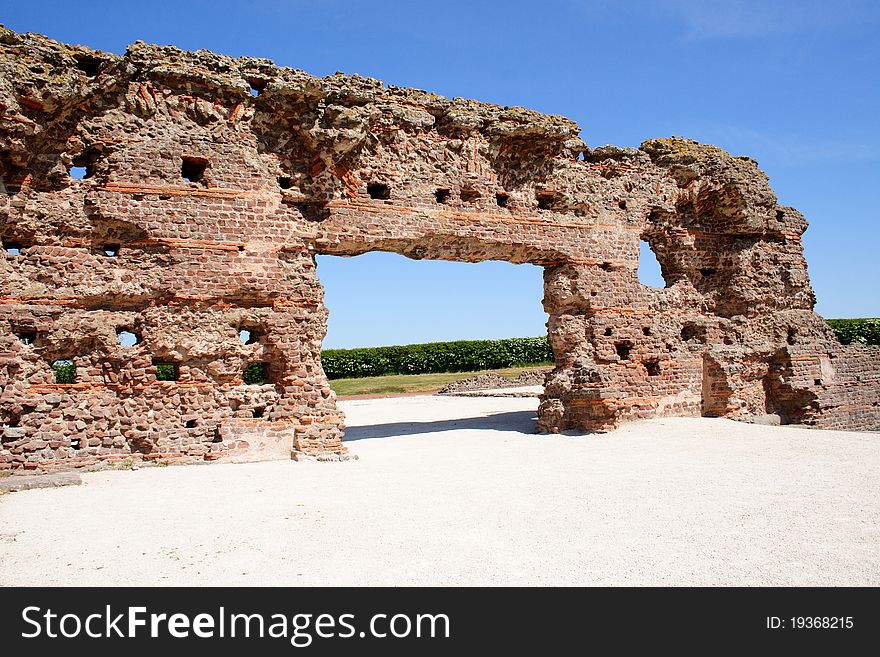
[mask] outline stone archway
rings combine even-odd
[[[121,57],[2,29],[0,155],[3,272],[0,311],[0,411],[4,425],[0,468],[65,468],[138,458],[167,461],[278,457],[344,458],[343,420],[319,363],[326,316],[314,255],[352,255],[378,249],[424,258],[476,261],[493,259],[544,266],[549,335],[557,360],[538,413],[543,430],[608,431],[627,418],[701,414],[704,358],[709,353],[729,393],[725,415],[744,415],[768,389],[786,416],[821,426],[875,429],[880,418],[878,350],[840,345],[815,313],[800,238],[807,225],[798,211],[780,205],[755,161],[680,138],[648,140],[640,148],[586,147],[573,120],[395,87],[356,76],[318,78],[259,59],[192,53],[137,42]],[[668,278],[666,289],[649,289],[637,281],[639,241],[649,240]],[[774,362],[786,365],[768,387],[752,385],[751,373]],[[51,363],[71,359],[74,382],[56,379]],[[130,348],[119,343],[118,331],[136,332],[141,340]],[[70,178],[71,166],[88,163],[84,179]],[[243,327],[259,337],[246,345],[237,338]],[[244,375],[254,366],[266,375],[254,383]],[[809,413],[793,407],[809,399]],[[41,63],[22,70],[16,62]]]

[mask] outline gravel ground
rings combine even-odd
[[[630,424],[615,433],[598,436],[534,435],[534,398],[451,398],[423,396],[341,402],[349,418],[348,445],[360,459],[343,463],[278,462],[173,467],[83,474],[83,486],[18,492],[0,496],[0,585],[876,585],[880,584],[880,435],[750,425],[719,419],[663,419]]]

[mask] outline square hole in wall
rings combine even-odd
[[[6,414],[6,419],[2,421],[2,424],[8,427],[20,428],[21,414],[8,408]],[[0,442],[10,442],[18,439],[15,437],[3,436],[1,431],[0,434]]]
[[[135,332],[123,329],[121,330],[117,330],[117,335],[120,345],[126,348],[132,347],[140,342],[140,338]]]
[[[265,408],[261,406],[259,407],[255,407],[252,412],[252,417],[255,418],[263,418],[265,413]]]
[[[551,210],[556,200],[556,194],[551,192],[538,192],[536,195],[538,209],[545,210]]]
[[[106,257],[117,257],[119,254],[121,248],[119,244],[105,244],[99,247],[100,253]]]
[[[52,367],[54,371],[56,384],[71,384],[75,383],[76,375],[76,367],[71,359],[63,359],[53,362]]]
[[[194,157],[183,157],[181,169],[181,174],[183,179],[189,182],[203,182],[203,178],[208,165],[208,160],[204,158]]]
[[[22,250],[25,248],[22,243],[14,240],[3,240],[3,248],[5,252],[9,255],[21,255]]]
[[[706,339],[706,328],[700,325],[689,322],[683,325],[680,335],[683,342],[692,342],[705,343]]]
[[[79,180],[88,179],[94,177],[96,163],[101,156],[101,152],[94,148],[88,148],[73,158],[69,172],[70,178]]]
[[[495,193],[496,204],[500,207],[507,207],[509,200],[509,194],[505,193]]]
[[[75,57],[76,64],[76,68],[83,72],[87,77],[96,77],[100,71],[102,61],[97,58],[86,55],[80,55]]]
[[[284,190],[290,189],[292,186],[292,178],[289,176],[278,176],[277,180],[279,187]]]
[[[262,362],[252,362],[245,366],[242,377],[245,384],[252,385],[262,385],[268,383],[268,363]]]
[[[177,363],[157,362],[153,362],[156,369],[156,379],[159,381],[177,381],[179,378],[179,366]]]
[[[189,419],[185,421],[184,426],[187,429],[191,429],[196,427],[197,425],[197,420],[193,419]]]
[[[444,204],[448,202],[451,192],[451,190],[447,188],[437,188],[434,194],[436,202],[439,203]]]
[[[247,345],[254,344],[259,342],[259,333],[252,329],[239,329],[239,338],[242,344]]]
[[[20,330],[16,332],[18,338],[20,343],[24,345],[32,345],[36,342],[37,335],[36,331],[28,329]]]
[[[629,360],[631,356],[632,344],[627,342],[616,342],[615,345],[615,350],[620,360]]]
[[[661,372],[661,366],[659,360],[651,360],[649,361],[645,361],[644,365],[648,375],[651,376],[659,376]]]
[[[78,180],[82,180],[89,177],[88,167],[83,166],[71,166],[69,170],[69,174],[72,179]]]
[[[367,188],[368,195],[373,199],[390,199],[390,188],[387,184],[375,182],[368,183]]]

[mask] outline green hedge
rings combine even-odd
[[[262,385],[268,382],[267,368],[267,364],[263,362],[254,362],[248,364],[243,371],[243,380],[245,384]]]
[[[411,374],[474,371],[535,364],[553,361],[553,355],[546,337],[495,340],[461,341],[367,348],[327,350],[322,353],[322,364],[329,379],[364,377],[391,374]],[[852,342],[880,345],[880,319],[832,319],[827,321],[842,343],[848,344]]]
[[[75,383],[75,377],[76,367],[71,361],[67,360],[65,361],[58,361],[52,366],[55,374],[55,384],[71,384]]]
[[[553,360],[553,355],[546,337],[491,340],[445,342],[369,348],[329,350],[322,352],[322,365],[329,379],[377,376],[388,374],[411,374],[474,371],[540,363]]]
[[[843,344],[858,343],[876,345],[880,345],[880,319],[876,318],[867,318],[863,319],[832,319],[826,320],[829,325]]]
[[[160,364],[156,364],[156,378],[160,381],[176,381],[179,377],[179,368],[177,364],[173,363],[162,363]]]

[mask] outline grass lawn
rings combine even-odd
[[[544,370],[552,367],[552,363],[473,372],[465,372],[407,375],[389,375],[373,377],[335,379],[330,381],[331,388],[340,396],[376,394],[417,393],[433,394],[448,383],[486,373],[496,373],[511,379],[516,378],[520,373],[535,370]]]

